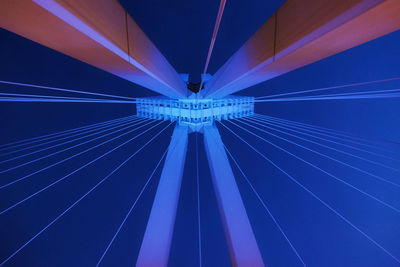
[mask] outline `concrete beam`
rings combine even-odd
[[[204,137],[205,147],[212,176],[213,184],[217,199],[219,209],[222,220],[231,260],[233,266],[251,266],[253,267],[264,266],[263,261],[240,194],[219,133],[216,125],[204,126]]]
[[[220,98],[312,63],[400,29],[400,0],[287,0],[278,10],[240,49],[222,66],[205,86],[203,95],[208,98]]]
[[[169,148],[151,211],[139,254],[136,265],[138,267],[158,267],[167,266],[174,226],[178,203],[183,172],[184,168],[188,141],[188,126],[180,126],[177,124],[173,133]]]
[[[0,5],[0,27],[48,47],[140,85],[163,95],[173,98],[185,98],[188,91],[183,80],[160,52],[129,15],[117,0],[1,0]]]

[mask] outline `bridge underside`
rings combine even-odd
[[[246,117],[254,114],[254,97],[227,97],[241,90],[343,51],[399,29],[400,0],[288,0],[205,84],[205,89],[200,92],[201,98],[190,98],[186,83],[124,9],[117,0],[1,0],[0,5],[0,27],[147,88],[167,98],[137,99],[137,113],[139,117],[175,121],[176,123],[137,262],[137,266],[167,266],[187,147],[189,131],[199,131],[203,133],[212,178],[232,262],[236,266],[264,266],[263,261],[219,134],[215,121]]]

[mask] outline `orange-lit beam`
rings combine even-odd
[[[184,98],[187,94],[185,83],[160,52],[128,14],[124,8],[115,0],[1,0],[0,5],[0,27],[70,56],[164,95],[173,98]]]
[[[275,14],[236,52],[216,73],[210,81],[206,83],[203,95],[212,98],[220,98],[259,83],[273,78],[371,40],[400,29],[400,0],[287,0]]]

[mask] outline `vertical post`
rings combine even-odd
[[[262,258],[252,229],[239,191],[222,142],[220,135],[216,126],[204,126],[205,147],[212,176],[213,184],[217,199],[220,213],[228,245],[232,265],[237,266],[264,266]]]
[[[188,138],[188,126],[180,126],[176,124],[171,140],[161,176],[149,218],[136,265],[138,267],[147,266],[167,266],[174,225],[178,203],[183,172],[187,148]]]

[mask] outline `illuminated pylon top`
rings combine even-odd
[[[158,98],[138,98],[136,104],[137,112],[137,116],[140,117],[161,120],[177,121],[181,125],[188,125],[192,131],[200,131],[204,125],[211,125],[216,120],[216,121],[239,118],[254,115],[254,97],[244,97],[232,96],[224,99],[180,99],[176,100],[172,99],[167,99],[162,97]]]

